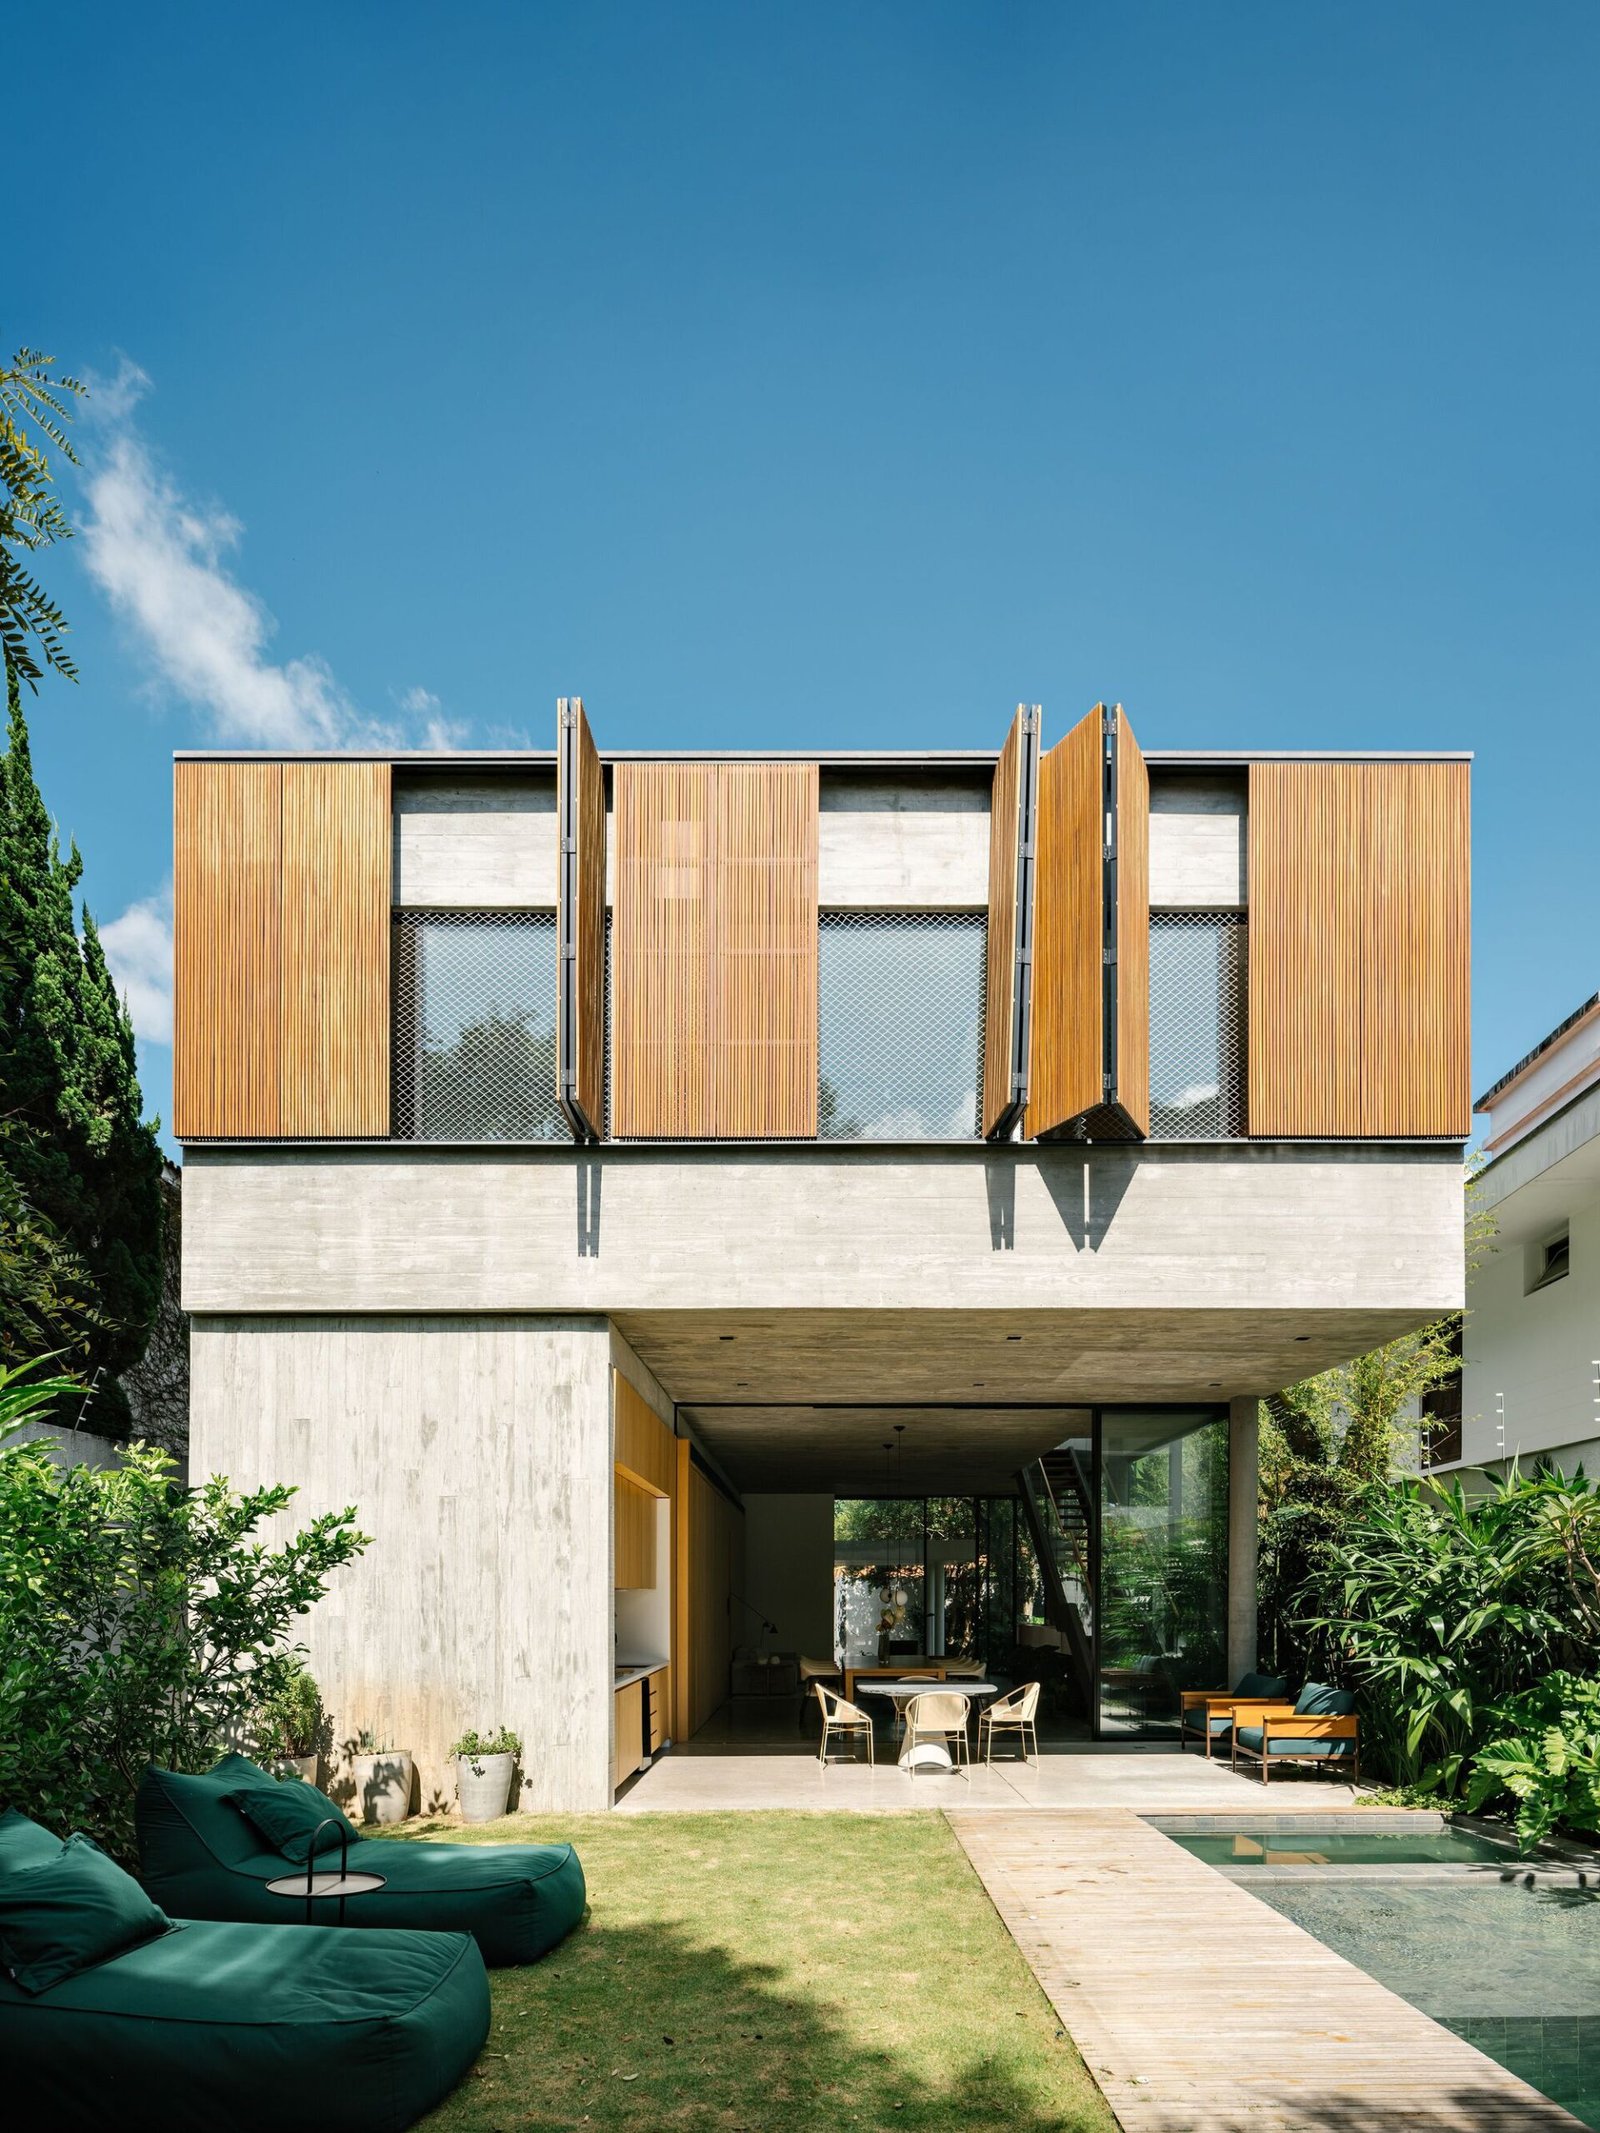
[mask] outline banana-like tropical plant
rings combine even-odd
[[[1568,1658],[1582,1636],[1548,1529],[1542,1483],[1513,1475],[1486,1496],[1469,1497],[1458,1481],[1447,1489],[1413,1480],[1371,1490],[1345,1536],[1340,1611],[1311,1617],[1305,1626],[1325,1635],[1362,1702],[1365,1755],[1396,1780],[1452,1795],[1460,1791],[1469,1757],[1483,1743],[1495,1709]]]
[[[72,529],[56,492],[46,443],[72,465],[78,462],[64,426],[73,418],[68,401],[85,396],[87,388],[77,378],[52,376],[54,359],[26,346],[0,372],[0,653],[6,674],[35,688],[47,668],[76,681],[76,669],[63,641],[69,627],[61,611],[21,559],[71,537]]]
[[[1506,1701],[1494,1714],[1493,1737],[1475,1754],[1465,1802],[1472,1811],[1507,1793],[1515,1803],[1514,1822],[1523,1851],[1532,1851],[1559,1823],[1583,1832],[1600,1829],[1600,1678],[1556,1670],[1535,1687]]]
[[[70,1376],[39,1377],[33,1374],[52,1358],[11,1366],[0,1363],[0,1455],[5,1451],[7,1439],[15,1437],[26,1422],[56,1409],[60,1401],[82,1390],[81,1380]]]

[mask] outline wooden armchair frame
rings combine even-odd
[[[1236,1771],[1240,1755],[1260,1761],[1262,1782],[1267,1784],[1272,1763],[1311,1762],[1321,1765],[1350,1763],[1352,1782],[1360,1782],[1359,1724],[1357,1714],[1323,1715],[1296,1712],[1292,1705],[1281,1703],[1235,1703],[1232,1707],[1232,1751],[1229,1766]],[[1274,1752],[1273,1736],[1283,1739],[1327,1741],[1326,1751],[1317,1754],[1302,1748],[1286,1752]],[[1259,1725],[1262,1731],[1261,1751],[1240,1744],[1240,1728]],[[1346,1740],[1354,1744],[1349,1758],[1335,1744]]]
[[[1238,1700],[1236,1690],[1194,1690],[1180,1691],[1180,1750],[1186,1752],[1188,1742],[1188,1729],[1185,1722],[1190,1711],[1198,1706],[1204,1706],[1203,1751],[1206,1759],[1212,1759],[1212,1736],[1210,1722],[1213,1716],[1229,1710]]]

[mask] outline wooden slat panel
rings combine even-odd
[[[286,1136],[386,1136],[389,1132],[389,972],[391,829],[390,769],[386,763],[290,762],[282,767],[282,914],[279,1131]]]
[[[693,1136],[712,1131],[712,943],[710,890],[718,772],[712,765],[622,764],[614,773],[614,828],[617,850],[613,959],[613,1131],[618,1137]]]
[[[175,979],[174,1130],[179,1137],[272,1136],[280,1131],[278,1080],[282,769],[277,763],[178,763],[175,768]]]
[[[1141,1136],[1149,1132],[1149,1037],[1150,1027],[1149,924],[1149,781],[1144,759],[1123,710],[1117,707],[1117,1032],[1115,1097],[1131,1128]]]
[[[1016,1012],[1016,955],[1018,920],[1018,867],[1022,825],[1021,813],[1025,712],[1020,705],[996,765],[991,791],[985,1023],[982,1100],[982,1131],[987,1137],[1004,1121],[1013,1106],[1012,1065]]]
[[[1374,1135],[1467,1136],[1471,1130],[1470,1051],[1470,866],[1469,769],[1465,763],[1395,763],[1363,767],[1365,868],[1369,891],[1364,913],[1363,957],[1362,1131]]]
[[[656,1584],[656,1514],[657,1496],[637,1485],[619,1470],[614,1473],[614,1586],[618,1589],[649,1589]]]
[[[721,1136],[814,1137],[817,1129],[818,1082],[817,871],[818,771],[816,765],[720,765],[712,889],[714,959],[712,1115],[707,1130]]]
[[[562,1070],[570,1074],[569,1095],[580,1116],[573,1129],[599,1139],[605,1125],[605,1000],[606,814],[603,770],[581,700],[561,704],[557,740],[563,758],[557,784],[565,805],[569,788],[573,802],[571,821],[562,823],[562,835],[573,838],[572,865],[559,865],[558,902],[571,896],[572,909],[560,911],[559,934],[573,945],[570,1024],[562,1023]]]
[[[669,1495],[672,1491],[675,1459],[673,1434],[626,1378],[613,1370],[614,1460],[632,1479],[658,1495]]]
[[[1031,1137],[1060,1128],[1100,1105],[1102,1094],[1102,873],[1103,869],[1102,754],[1103,707],[1097,707],[1040,759],[1029,1098],[1025,1132]]]
[[[817,1118],[817,771],[815,765],[649,765],[619,765],[615,777],[617,866],[613,1011],[613,1130],[618,1137],[813,1136]]]
[[[1468,782],[1465,764],[1261,764],[1252,765],[1250,780],[1249,1127],[1253,1135],[1464,1137],[1470,1130],[1468,1030]]]
[[[673,1570],[674,1596],[674,1647],[672,1656],[673,1732],[679,1742],[690,1738],[725,1701],[729,1693],[733,1632],[731,1600],[743,1577],[743,1514],[691,1461],[688,1440],[680,1439]]]

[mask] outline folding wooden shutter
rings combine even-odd
[[[615,830],[618,855],[613,994],[614,1132],[619,1137],[807,1137],[815,1134],[817,1095],[816,899],[817,777],[816,765],[628,765],[615,770]]]
[[[991,801],[982,1126],[985,1137],[1000,1138],[1008,1134],[1028,1099],[1028,1047],[1034,887],[1033,876],[1039,752],[1040,707],[1019,706],[994,772]]]
[[[1148,775],[1123,710],[1098,706],[1040,760],[1027,1133],[1033,1136],[1070,1132],[1091,1139],[1135,1139],[1149,1131]]]
[[[389,1129],[389,970],[392,834],[390,766],[382,762],[298,762],[282,766],[282,942],[280,972],[280,1132],[287,1137],[387,1136]]]
[[[603,1136],[605,1089],[605,994],[606,816],[603,771],[580,699],[558,702],[558,788],[559,828],[558,935],[559,939],[558,1062],[560,1104],[577,1140],[597,1141]]]
[[[815,764],[720,765],[713,886],[714,1004],[713,1133],[732,1137],[814,1137],[817,1131],[818,1075],[817,859],[819,782]]]
[[[389,765],[351,762],[180,762],[175,775],[175,1130],[180,1138],[379,1137],[389,1133],[389,961],[391,818]]]
[[[617,856],[613,954],[613,1132],[619,1137],[696,1137],[712,1132],[712,850],[718,775],[711,764],[617,764],[614,773],[614,830]]]
[[[175,1008],[174,1053],[174,1131],[179,1138],[275,1136],[279,1131],[279,965],[281,930],[282,766],[276,763],[180,761],[175,767],[174,856]]]
[[[1463,1139],[1470,1130],[1468,769],[1463,763],[1258,763],[1250,772],[1249,1006],[1249,1127],[1252,1134],[1341,1137],[1428,1136]]]

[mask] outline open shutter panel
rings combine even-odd
[[[606,813],[603,770],[580,699],[560,700],[558,706],[558,786],[559,832],[558,933],[559,942],[558,1063],[560,1104],[576,1139],[595,1142],[603,1136],[605,1093]]]
[[[1468,768],[1464,763],[1257,763],[1250,772],[1249,1031],[1249,1130],[1257,1136],[1463,1138],[1470,1132]]]
[[[1040,760],[1029,1087],[1027,1129],[1032,1138],[1061,1133],[1094,1140],[1135,1140],[1147,1133],[1149,1112],[1148,893],[1148,781],[1144,763],[1122,709],[1098,706]]]
[[[1020,706],[997,763],[992,786],[986,962],[986,1000],[981,1129],[987,1138],[1007,1136],[1028,1099],[1028,1039],[1034,891],[1033,878],[1040,716],[1039,706]]]
[[[616,842],[616,904],[613,939],[613,1133],[618,1137],[703,1137],[711,1129],[711,851],[716,799],[716,768],[709,764],[632,763],[614,767],[614,831]]]

